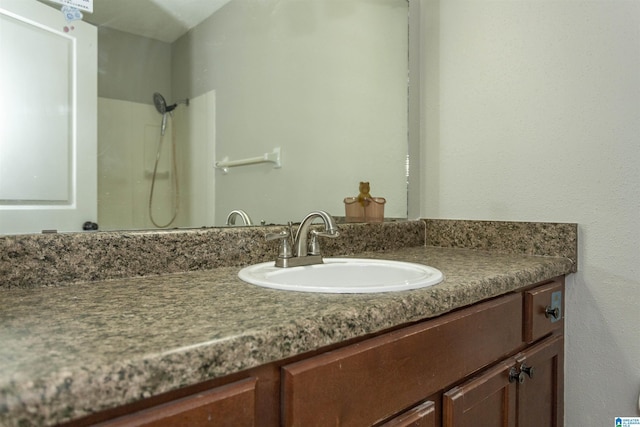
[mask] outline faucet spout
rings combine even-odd
[[[252,225],[252,223],[251,219],[247,213],[243,210],[241,209],[237,209],[239,210],[232,210],[228,215],[226,221],[226,225],[235,225],[236,219],[237,218],[239,217],[242,221],[243,225]]]
[[[309,229],[312,223],[317,217],[323,220],[325,230],[322,232],[313,232],[314,234],[312,242],[316,248],[317,244],[315,240],[317,236],[328,237],[334,238],[339,236],[338,228],[332,216],[324,211],[314,211],[305,216],[300,225],[297,231],[294,242],[294,255],[297,257],[305,257],[310,254],[313,255],[319,255],[319,250],[315,249],[310,252],[308,241]]]

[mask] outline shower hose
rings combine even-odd
[[[161,228],[165,228],[171,225],[175,220],[179,211],[179,191],[177,167],[176,154],[176,145],[175,128],[173,125],[173,115],[170,111],[163,114],[168,114],[171,121],[171,139],[172,175],[173,191],[172,191],[174,198],[173,202],[174,210],[171,219],[165,224],[160,224],[154,219],[152,207],[158,167],[161,156],[161,152],[164,139],[164,132],[161,132],[152,176],[151,186],[148,203],[148,211],[150,219],[154,226]]]

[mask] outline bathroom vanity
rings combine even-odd
[[[429,288],[377,294],[339,295],[288,292],[257,287],[238,280],[236,267],[30,289],[1,290],[2,341],[0,375],[0,425],[213,425],[302,426],[325,425],[452,426],[479,425],[476,420],[508,420],[507,425],[562,426],[563,368],[564,276],[575,271],[575,263],[567,257],[526,255],[497,251],[429,246],[420,246],[353,254],[358,257],[390,259],[428,264],[444,272],[445,281]]]

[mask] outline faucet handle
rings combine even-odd
[[[308,255],[320,255],[320,247],[318,237],[324,237],[335,238],[339,236],[339,232],[337,230],[333,230],[329,232],[320,232],[316,230],[311,230],[311,239],[308,246]]]
[[[284,230],[279,233],[269,233],[265,235],[266,240],[268,241],[280,239],[286,239],[290,236],[290,232],[288,230]]]
[[[340,233],[337,229],[331,229],[333,230],[319,232],[321,231],[312,230],[311,232],[314,237],[316,236],[321,237],[335,238],[339,237]]]
[[[270,233],[265,236],[266,240],[268,241],[281,239],[282,240],[278,254],[278,258],[290,258],[293,256],[291,246],[289,240],[290,232],[286,230],[279,233]]]

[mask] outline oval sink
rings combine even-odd
[[[238,275],[241,280],[255,285],[283,290],[309,292],[338,293],[368,293],[398,291],[416,289],[434,285],[440,283],[444,278],[442,272],[435,268],[419,264],[405,262],[373,259],[337,258],[324,258],[324,264],[284,268],[275,267],[273,262],[260,263],[241,269]]]

